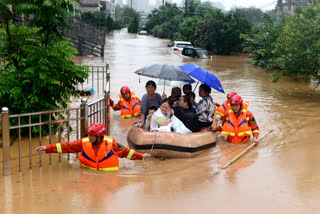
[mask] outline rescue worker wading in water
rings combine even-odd
[[[216,127],[215,131],[221,131],[221,135],[228,135],[228,141],[233,143],[237,143],[248,142],[251,134],[253,134],[253,142],[256,143],[258,142],[259,128],[253,115],[250,111],[247,110],[248,106],[247,104],[243,104],[243,99],[239,95],[235,95],[231,97],[230,102],[231,107],[225,115],[223,122],[223,127]]]
[[[231,109],[230,102],[231,97],[237,95],[237,93],[233,91],[227,94],[227,98],[222,105],[218,106],[218,107],[215,112],[213,121],[212,125],[211,130],[215,130],[217,125],[217,113],[220,117],[220,120],[223,121],[225,120],[225,116],[227,112]],[[245,107],[243,108],[247,108],[249,104],[247,101],[244,101],[242,105]],[[221,127],[222,129],[222,125],[220,125]]]
[[[94,170],[107,171],[115,171],[119,170],[119,164],[118,157],[122,158],[126,158],[130,160],[141,160],[150,157],[150,154],[146,153],[142,154],[123,146],[115,141],[113,137],[105,136],[106,132],[106,128],[103,124],[99,123],[94,123],[87,129],[88,137],[76,141],[70,142],[66,142],[44,146],[37,147],[35,150],[39,152],[44,151],[47,153],[76,153],[80,152],[78,157],[81,163],[82,167]]]
[[[134,92],[130,90],[127,86],[123,86],[120,90],[119,98],[121,99],[119,101],[116,105],[112,99],[110,99],[110,105],[115,111],[120,110],[121,110],[121,118],[125,118],[136,117],[140,116],[140,99],[136,97]]]

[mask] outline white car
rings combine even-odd
[[[192,47],[192,44],[190,42],[182,41],[174,41],[171,46],[170,46],[173,51],[180,51],[180,52],[184,49],[182,48],[188,47]]]

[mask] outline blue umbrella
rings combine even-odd
[[[194,78],[211,87],[223,93],[225,93],[221,84],[219,80],[215,75],[211,73],[199,66],[195,64],[189,64],[180,66],[179,67],[189,75]]]

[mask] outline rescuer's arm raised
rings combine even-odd
[[[47,145],[46,148],[46,153],[77,153],[82,151],[82,141],[80,140],[76,140],[78,141],[68,142],[64,142],[56,144]]]

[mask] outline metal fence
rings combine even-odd
[[[29,167],[31,170],[33,161],[32,150],[32,139],[39,138],[37,145],[42,146],[44,141],[43,130],[47,130],[47,138],[48,144],[52,144],[52,138],[56,135],[58,135],[58,141],[62,141],[62,133],[66,136],[64,139],[69,142],[72,134],[72,140],[77,140],[85,137],[88,126],[97,122],[105,124],[107,129],[107,135],[110,135],[110,107],[108,102],[110,95],[110,74],[107,67],[96,69],[99,66],[92,66],[96,68],[91,68],[92,75],[98,78],[93,78],[91,83],[99,92],[99,82],[103,85],[104,95],[102,98],[88,104],[86,98],[81,98],[81,103],[79,107],[39,112],[9,115],[9,109],[3,106],[0,120],[2,124],[2,128],[0,124],[0,127],[2,132],[3,154],[3,175],[11,175],[10,158],[10,131],[14,130],[17,134],[17,138],[19,150],[19,171],[22,172],[22,153],[21,144],[22,130],[24,130],[24,136],[27,132],[28,137]],[[42,156],[39,152],[39,166],[42,166]],[[38,135],[34,136],[34,131],[36,128]],[[99,75],[103,75],[103,79],[98,79]],[[17,121],[16,125],[11,125],[13,121]],[[51,155],[49,155],[49,164],[51,164]],[[61,154],[59,154],[59,163],[61,160]],[[93,85],[95,81],[98,85]]]

